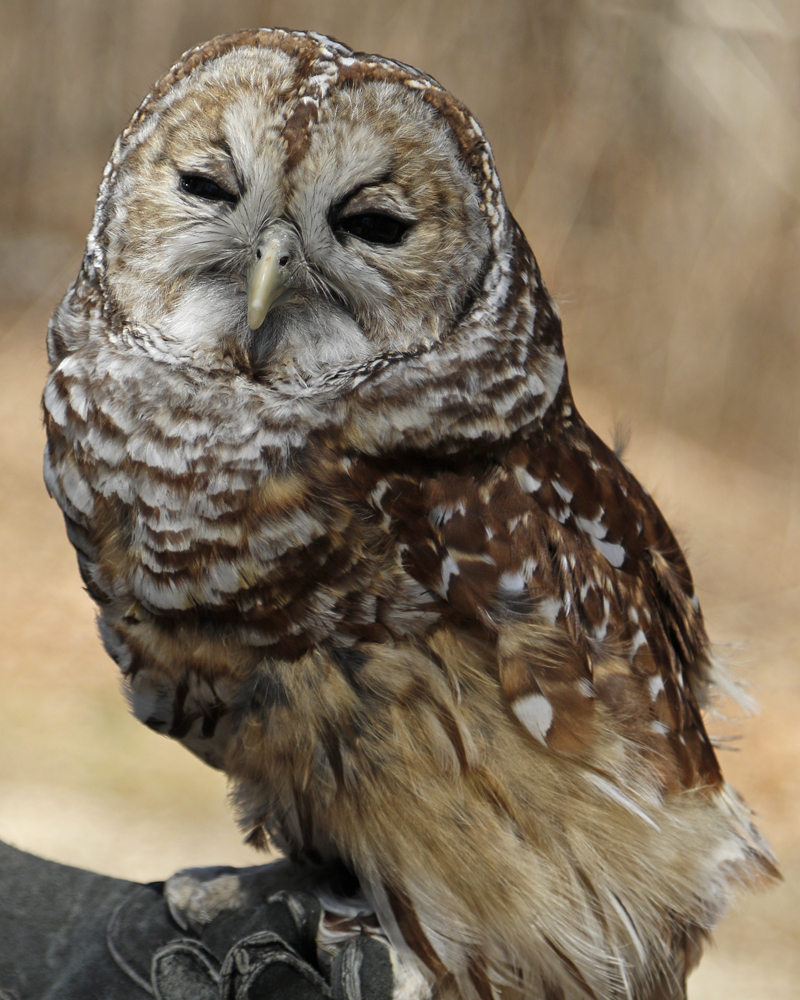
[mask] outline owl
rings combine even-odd
[[[744,806],[723,780],[701,713],[718,677],[686,560],[657,506],[620,460],[583,422],[571,398],[558,313],[522,232],[505,204],[488,141],[469,111],[432,78],[402,63],[359,53],[313,32],[248,29],[191,49],[153,88],[120,136],[105,171],[80,273],[53,316],[47,337],[51,371],[44,394],[46,486],[61,508],[106,649],[119,666],[134,715],[230,776],[241,826],[256,847],[272,841],[300,865],[344,864],[398,958],[418,974],[418,996],[488,1000],[501,994],[549,1000],[684,998],[685,978],[734,889],[772,879],[777,871]]]

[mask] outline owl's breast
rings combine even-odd
[[[347,472],[333,450],[310,440],[311,428],[270,401],[265,390],[234,373],[204,379],[129,355],[120,357],[108,351],[78,352],[64,359],[48,380],[44,400],[48,439],[44,465],[48,487],[64,512],[88,588],[102,610],[102,616],[149,658],[163,648],[163,658],[230,659],[231,646],[259,655],[295,655],[338,628],[356,632],[376,623],[375,600],[364,595],[381,590],[382,558],[369,536],[373,530],[341,495]]]

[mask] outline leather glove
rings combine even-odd
[[[235,906],[214,900],[198,920],[198,905],[189,908],[194,916],[187,919],[180,906],[180,886],[201,884],[201,879],[180,874],[166,883],[174,890],[165,897],[163,883],[144,885],[115,879],[37,858],[0,843],[0,998],[10,1000],[182,1000],[392,1000],[394,979],[390,950],[381,939],[362,935],[344,944],[331,958],[316,948],[321,905],[315,895],[302,889],[295,869],[286,862],[238,872],[234,869],[210,870],[214,884],[238,886]]]

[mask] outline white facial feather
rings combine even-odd
[[[465,298],[487,240],[473,183],[460,164],[452,137],[430,108],[411,123],[402,104],[383,130],[373,128],[376,108],[393,96],[387,84],[364,88],[356,97],[341,94],[315,132],[308,152],[287,185],[279,131],[288,112],[265,101],[259,84],[239,71],[225,81],[225,108],[205,122],[196,93],[184,85],[172,96],[164,115],[169,124],[167,150],[145,147],[128,159],[116,182],[115,223],[108,248],[108,283],[131,322],[158,327],[166,338],[175,340],[197,365],[213,364],[228,337],[247,342],[245,274],[261,233],[278,217],[288,218],[299,234],[293,281],[298,295],[313,298],[312,309],[286,308],[256,345],[261,367],[270,370],[264,344],[275,350],[275,377],[285,378],[289,358],[299,373],[312,374],[361,362],[374,354],[440,340]],[[400,245],[375,245],[335,230],[337,214],[347,214],[347,198],[359,190],[359,211],[388,207],[412,226]],[[208,173],[231,194],[230,200],[206,200],[181,191],[181,176]],[[224,59],[199,81],[223,86]],[[162,222],[160,229],[136,220],[147,206]],[[427,200],[438,189],[440,208],[432,213]],[[400,167],[397,160],[397,140],[408,146]],[[113,237],[121,225],[128,231],[123,245]],[[397,178],[383,195],[381,188],[392,171]]]

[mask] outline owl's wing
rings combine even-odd
[[[422,755],[437,744],[419,725],[413,732],[409,793],[383,830],[387,843],[411,828],[399,875],[391,868],[389,908],[426,965],[425,941],[443,941],[443,930],[461,914],[439,882],[430,890],[431,871],[461,862],[485,891],[466,895],[465,912],[486,914],[503,892],[503,912],[487,917],[471,960],[440,946],[450,969],[465,961],[473,984],[482,969],[500,968],[516,953],[577,992],[552,995],[625,995],[617,980],[628,968],[654,986],[652,994],[627,984],[628,996],[681,997],[684,973],[697,959],[692,949],[729,895],[729,870],[747,883],[775,870],[744,809],[724,784],[699,709],[712,675],[708,643],[688,568],[678,545],[655,504],[617,457],[574,415],[568,426],[499,448],[454,455],[405,453],[352,466],[359,491],[393,540],[396,561],[428,598],[429,631],[413,639],[422,678],[402,692],[407,702],[425,692],[461,769],[454,778],[432,777],[430,792],[421,778],[428,766]],[[444,844],[423,878],[415,868],[420,830]],[[431,694],[440,675],[451,684],[452,697]],[[514,935],[534,927],[533,937],[514,946]],[[517,909],[508,894],[523,886]],[[449,872],[450,886],[459,885],[459,871]],[[460,823],[472,834],[459,840]],[[380,904],[380,885],[371,892]]]
[[[721,783],[720,772],[699,711],[710,672],[709,647],[691,576],[680,548],[656,505],[619,459],[573,414],[570,426],[533,443],[522,438],[500,454],[478,454],[439,464],[405,462],[402,473],[383,467],[370,493],[397,536],[404,568],[438,600],[442,619],[467,630],[478,626],[494,639],[495,658],[490,665],[517,720],[535,740],[553,750],[602,763],[596,749],[613,737],[637,745],[665,790]]]

